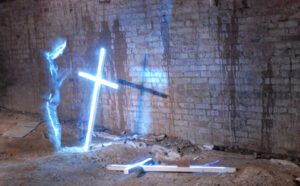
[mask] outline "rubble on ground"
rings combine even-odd
[[[300,167],[296,164],[292,162],[287,160],[275,159],[271,159],[270,162],[276,164],[284,166],[288,166],[296,168],[298,168]]]
[[[139,138],[133,134],[126,133],[126,136],[118,135],[109,133],[109,131],[105,131],[112,140],[101,138],[104,135],[96,136],[93,140],[93,146],[91,151],[86,153],[55,153],[48,139],[43,137],[46,130],[45,125],[40,125],[31,133],[22,140],[17,140],[0,137],[0,185],[43,185],[48,182],[54,185],[84,185],[88,183],[92,185],[187,185],[263,185],[294,185],[299,183],[300,173],[299,168],[277,164],[265,159],[256,159],[251,155],[246,155],[224,151],[205,150],[195,145],[188,141],[162,135],[153,135],[151,141]],[[215,166],[224,166],[237,167],[238,171],[233,174],[181,174],[177,173],[171,174],[166,173],[134,174],[124,176],[122,173],[114,172],[110,172],[104,168],[109,164],[131,164],[149,157],[155,159],[156,163],[177,165],[180,166],[212,164]],[[64,145],[72,146],[79,141],[74,142],[75,138],[71,135],[76,128],[68,128],[68,125],[64,125],[63,142]],[[14,118],[15,114],[10,117],[1,116],[4,120]],[[7,126],[2,126],[1,130],[7,128]],[[0,122],[4,125],[8,122]],[[20,116],[17,120],[24,118]]]

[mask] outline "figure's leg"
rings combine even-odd
[[[57,106],[50,100],[47,101],[45,105],[46,112],[46,116],[48,120],[48,124],[50,141],[54,144],[56,150],[59,150],[61,145],[61,126],[59,122],[56,109],[57,109]]]
[[[57,112],[57,108],[56,106],[54,110],[53,108],[53,115],[54,117],[52,118],[55,118],[54,124],[55,130],[55,147],[58,151],[61,147],[61,136],[62,130],[61,125],[58,118]]]

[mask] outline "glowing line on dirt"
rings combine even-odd
[[[104,61],[105,54],[106,52],[104,48],[101,48],[100,51],[99,59],[98,63],[98,67],[96,76],[91,75],[83,72],[79,72],[78,75],[87,79],[95,82],[93,91],[92,95],[92,99],[91,103],[89,119],[88,123],[88,127],[84,145],[83,147],[84,151],[88,151],[89,149],[92,138],[92,134],[94,126],[98,100],[101,86],[102,84],[110,87],[116,89],[118,89],[118,85],[114,83],[112,83],[102,79],[102,73]]]

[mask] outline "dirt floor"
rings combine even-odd
[[[74,186],[89,185],[93,186],[98,185],[190,185],[289,185],[298,185],[294,180],[300,176],[300,169],[295,164],[287,165],[282,165],[280,161],[273,162],[266,159],[257,159],[252,155],[242,155],[242,154],[208,150],[203,149],[193,146],[188,142],[176,139],[153,136],[148,136],[142,139],[121,141],[110,143],[115,136],[110,136],[106,133],[96,133],[94,138],[94,144],[93,151],[86,153],[78,153],[54,152],[52,146],[47,137],[47,130],[45,124],[41,121],[39,126],[25,137],[20,139],[14,138],[2,137],[3,133],[13,127],[19,122],[32,121],[40,121],[39,117],[8,112],[0,112],[0,186],[15,185],[70,185]],[[125,176],[122,172],[106,170],[107,164],[128,164],[145,159],[147,157],[151,157],[155,159],[157,163],[164,164],[175,164],[182,166],[193,164],[203,164],[211,162],[215,162],[214,166],[227,166],[239,168],[237,172],[232,174],[201,173],[197,174],[187,173],[151,173],[135,172]],[[63,143],[66,147],[74,142],[75,129],[69,125],[64,126]],[[105,147],[103,144],[111,144]]]

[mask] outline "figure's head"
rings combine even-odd
[[[62,38],[58,37],[60,38],[57,38],[53,39],[50,43],[51,47],[50,45],[50,51],[48,53],[48,57],[52,60],[54,60],[63,54],[64,50],[65,49],[67,44],[66,39]]]

